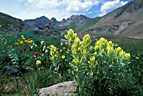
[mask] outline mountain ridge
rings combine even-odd
[[[89,18],[83,15],[72,15],[72,16],[66,19],[60,20],[62,21],[57,21],[55,17],[54,19],[54,17],[50,19],[46,18],[44,17],[46,16],[42,16],[35,19],[24,20],[24,23],[31,27],[31,28],[35,28],[47,25],[48,23],[48,25],[52,25],[57,31],[61,32],[65,32],[69,29],[74,29],[74,30],[79,32],[80,31],[84,29],[83,27],[87,27],[87,26],[91,25],[99,20],[99,17],[95,18]],[[47,21],[49,21],[41,24],[39,23],[42,22],[43,17],[48,20],[44,20]],[[34,26],[37,25],[39,26]]]
[[[81,34],[83,34],[87,32],[96,34],[100,33],[103,34],[101,33],[109,34],[111,33],[115,35],[130,36],[137,36],[142,35],[143,32],[138,32],[142,30],[143,30],[143,28],[141,26],[143,22],[142,23],[143,19],[143,0],[135,0],[133,1],[132,1],[121,7],[109,13],[104,16],[95,24],[87,28],[80,33]],[[108,26],[108,30],[107,29],[105,30],[101,30],[106,26]],[[131,32],[132,27],[135,28],[133,32],[133,29]],[[112,33],[111,29],[114,29],[114,32]],[[117,28],[113,26],[118,26],[118,28]],[[135,30],[139,28],[141,30]],[[108,31],[109,32],[102,32],[104,31]],[[98,30],[100,29],[101,31]]]

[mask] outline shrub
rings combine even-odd
[[[100,96],[105,95],[114,95],[118,93],[116,92],[123,90],[120,94],[120,96],[124,90],[125,92],[125,90],[121,88],[124,88],[128,81],[127,78],[130,74],[128,76],[128,67],[129,61],[131,56],[130,53],[126,53],[124,50],[119,47],[118,48],[114,48],[114,44],[110,40],[109,42],[105,39],[104,38],[100,38],[95,44],[95,46],[93,46],[91,45],[92,41],[90,38],[89,34],[88,34],[84,36],[82,41],[77,37],[73,30],[70,29],[65,37],[68,41],[68,45],[71,51],[72,56],[72,60],[69,63],[71,71],[72,72],[75,80],[78,85],[77,91],[79,96],[83,95],[90,96],[96,95]],[[54,65],[58,61],[57,59],[59,55],[56,51],[56,49],[58,48],[54,47],[50,50],[52,51],[51,53],[52,57],[51,59]],[[126,93],[129,88],[130,88],[128,85],[128,89],[126,86]],[[54,53],[52,55],[52,52],[56,52]]]

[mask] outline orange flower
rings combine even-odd
[[[24,40],[24,42],[28,42],[28,40]]]
[[[20,44],[16,42],[15,44],[18,45]]]
[[[31,43],[35,41],[31,40],[28,42]]]
[[[24,35],[21,35],[21,38],[24,38]]]
[[[23,44],[23,41],[20,41],[20,44]]]

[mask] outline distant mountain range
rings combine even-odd
[[[67,31],[69,29],[73,29],[77,32],[79,32],[92,25],[96,23],[100,18],[101,17],[93,18],[89,18],[83,15],[78,15],[80,16],[76,15],[72,15],[71,17],[67,19],[63,19],[62,21],[57,21],[56,18],[51,18],[51,20],[50,20],[44,16],[34,19],[24,20],[24,23],[32,28],[35,28],[43,26],[47,24],[49,24],[55,28],[55,30],[61,33]]]
[[[11,27],[9,27],[9,30],[15,30],[15,29],[20,32],[27,29],[33,32],[38,33],[39,30],[42,33],[46,32],[50,32],[52,35],[53,33],[57,35],[65,32],[70,28],[75,30],[75,32],[77,32],[79,36],[83,36],[83,35],[88,33],[92,36],[98,34],[107,34],[118,35],[136,37],[143,37],[143,0],[134,0],[119,8],[109,13],[102,17],[90,18],[87,17],[83,15],[73,15],[69,18],[68,19],[64,19],[61,21],[57,21],[56,18],[53,18],[49,19],[46,17],[45,16],[39,17],[35,19],[31,19],[22,21],[22,20],[14,18],[5,14],[1,13],[0,14],[0,31],[8,31],[7,26],[5,30],[4,26],[8,24],[15,24]],[[16,28],[20,28],[19,27],[21,26],[20,30]],[[7,22],[10,21],[12,22]]]

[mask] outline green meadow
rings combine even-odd
[[[66,36],[47,37],[40,35],[35,35],[28,32],[18,33],[14,35],[7,35],[1,32],[0,35],[0,96],[36,96],[40,95],[38,90],[41,88],[48,87],[55,84],[67,81],[75,81],[77,84],[77,96],[143,96],[143,69],[143,39],[138,39],[118,36],[108,35],[99,35],[91,39],[89,35],[85,35],[82,39],[79,39],[73,31],[74,30],[69,30]],[[89,26],[91,24],[86,24],[85,27]],[[80,31],[84,29],[79,29]]]

